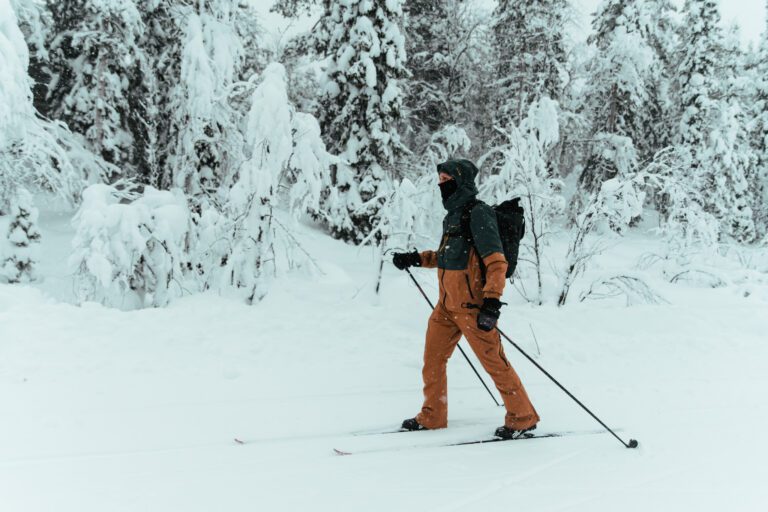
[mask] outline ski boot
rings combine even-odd
[[[427,428],[421,425],[417,422],[416,418],[411,418],[403,421],[401,428],[401,431],[412,431],[427,430]]]
[[[534,434],[530,434],[528,433],[536,429],[536,424],[530,427],[522,430],[517,430],[502,426],[496,429],[495,436],[505,440],[516,439],[526,437],[530,437]]]

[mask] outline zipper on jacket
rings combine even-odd
[[[468,274],[465,273],[464,275],[467,286],[470,296],[471,299],[474,300],[474,296],[471,288]]]
[[[443,303],[443,305],[447,307],[447,290],[444,284],[444,279],[445,269],[442,269],[442,273],[440,277],[440,282],[444,292]]]
[[[444,292],[443,301],[443,305],[447,307],[446,300],[447,302],[447,290],[444,284],[444,280],[445,268],[441,268],[442,272],[440,275],[440,283],[442,287]],[[444,234],[437,252],[438,260],[443,253],[447,242],[450,236]]]

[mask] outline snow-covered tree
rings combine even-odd
[[[41,236],[37,226],[38,211],[33,204],[32,196],[26,189],[18,189],[11,203],[9,212],[10,222],[7,235],[6,251],[0,251],[0,275],[7,283],[16,283],[29,282],[35,279],[35,267],[38,262],[37,246],[40,242]]]
[[[240,146],[232,118],[236,115],[227,103],[230,85],[237,80],[247,79],[260,65],[260,57],[257,53],[259,28],[252,4],[227,0],[150,0],[139,2],[113,2],[105,0],[70,0],[61,3],[48,0],[56,22],[48,38],[52,45],[61,50],[42,66],[52,68],[38,78],[52,91],[49,96],[37,97],[38,103],[45,106],[44,114],[55,119],[64,107],[65,93],[75,99],[98,98],[98,94],[109,94],[102,108],[109,108],[109,121],[121,130],[122,142],[130,142],[128,153],[119,163],[129,177],[164,189],[182,182],[198,201],[201,191],[214,187],[210,174],[217,174],[221,167],[236,166],[238,162],[230,163],[235,146]],[[80,54],[83,47],[98,49],[106,43],[105,57],[122,56],[121,60],[97,77],[106,77],[105,89],[83,72],[93,72],[95,58],[102,54]],[[107,24],[109,31],[80,31],[94,24]],[[84,134],[90,121],[85,119],[84,125],[73,123],[72,129]],[[88,102],[74,102],[73,108],[86,107]],[[99,114],[100,123],[106,118],[93,109],[91,118]],[[120,30],[112,29],[118,22],[124,24]],[[82,61],[88,66],[77,68]]]
[[[480,188],[481,196],[493,203],[500,203],[519,195],[525,212],[527,237],[523,242],[521,260],[532,264],[536,278],[537,295],[528,299],[539,304],[543,303],[543,273],[547,260],[545,254],[556,221],[564,210],[565,203],[562,195],[563,183],[547,164],[546,154],[560,139],[557,104],[547,97],[543,97],[529,107],[528,115],[519,127],[509,125],[505,131],[506,139],[498,149],[499,171],[483,181]]]
[[[720,15],[716,0],[688,0],[684,7],[685,17],[682,42],[684,54],[679,69],[681,111],[680,132],[680,143],[691,151],[692,158],[688,176],[702,191],[705,211],[712,213],[720,220],[722,232],[742,241],[751,241],[755,235],[754,225],[746,176],[749,172],[750,158],[739,151],[745,148],[741,110],[735,95],[729,92],[728,74],[734,75],[733,66],[725,66],[724,59],[738,59],[737,55],[729,54],[720,24]]]
[[[619,135],[602,132],[596,135],[592,145],[592,151],[589,164],[593,165],[597,176],[601,176],[603,180],[594,180],[589,187],[584,187],[588,190],[596,190],[605,179],[611,179],[618,175],[628,175],[635,171],[639,163],[639,157],[631,138]]]
[[[459,154],[468,154],[471,149],[471,141],[468,136],[466,130],[456,125],[448,125],[433,133],[422,155],[422,160],[421,164],[423,172],[434,172],[438,164],[442,163]]]
[[[229,206],[232,217],[243,219],[235,223],[236,231],[233,238],[232,285],[246,289],[249,302],[258,301],[266,294],[265,281],[274,270],[274,238],[273,211],[276,206],[279,182],[293,151],[291,118],[293,113],[289,104],[285,83],[286,79],[284,68],[274,63],[265,70],[263,81],[254,93],[251,109],[248,120],[247,147],[250,151],[250,157],[243,167],[236,183],[230,192]]]
[[[107,0],[66,0],[47,3],[54,24],[49,33],[48,51],[51,77],[47,93],[48,116],[65,121],[71,130],[82,135],[88,148],[108,162],[134,172],[141,158],[137,155],[133,132],[140,127],[131,127],[129,123],[132,107],[130,100],[133,82],[137,80],[143,55],[138,45],[144,29],[138,7],[133,0],[118,2]]]
[[[264,71],[259,84],[252,96],[245,137],[247,158],[238,169],[224,179],[227,191],[220,191],[225,197],[221,213],[212,213],[205,209],[197,221],[198,231],[193,250],[197,262],[193,265],[203,277],[204,288],[220,288],[228,286],[245,291],[249,304],[261,300],[266,293],[270,278],[276,273],[275,250],[277,221],[274,210],[281,205],[296,215],[320,209],[319,202],[323,184],[328,184],[328,168],[334,160],[327,152],[321,138],[319,124],[312,115],[296,112],[288,98],[286,70],[281,64],[272,63]]]
[[[708,133],[721,88],[717,80],[718,58],[722,56],[722,32],[720,26],[720,15],[715,0],[687,0],[683,11],[685,18],[681,26],[681,60],[678,67],[678,86],[680,90],[681,116],[678,134],[679,141],[692,149],[694,158],[698,158],[700,149],[706,145]]]
[[[641,28],[644,32],[646,41],[654,53],[654,62],[648,70],[649,74],[647,84],[648,99],[646,107],[650,115],[650,123],[646,125],[643,136],[647,150],[644,159],[650,158],[653,154],[671,145],[677,128],[676,123],[677,114],[675,97],[676,91],[675,76],[677,63],[676,58],[678,46],[677,36],[678,24],[676,17],[676,8],[671,0],[644,0],[641,5]]]
[[[132,84],[134,97],[142,101],[131,101],[132,117],[141,129],[134,131],[134,140],[141,163],[136,180],[156,187],[167,188],[172,182],[172,176],[169,170],[169,160],[176,148],[175,140],[179,130],[174,121],[174,109],[178,103],[177,92],[180,85],[180,70],[186,9],[176,0],[151,0],[142,4],[141,14],[144,28],[140,44],[146,58],[141,62],[140,82]]]
[[[410,180],[405,177],[402,181],[393,183],[393,192],[385,201],[379,212],[379,221],[363,243],[378,239],[378,249],[375,253],[377,274],[375,281],[374,291],[378,294],[380,292],[386,253],[404,251],[408,248],[414,248],[418,223],[423,214],[419,199],[425,198]]]
[[[591,121],[593,134],[597,140],[617,136],[631,142],[642,156],[649,151],[645,135],[653,121],[648,110],[649,100],[650,71],[656,63],[655,55],[643,27],[646,21],[642,14],[642,0],[623,1],[617,0],[604,0],[600,5],[592,23],[594,31],[589,40],[597,49],[589,70],[588,81],[591,85],[585,101],[586,115]],[[588,194],[600,189],[602,181],[613,178],[619,170],[602,158],[604,149],[598,141],[593,147],[579,181],[580,187]]]
[[[605,249],[604,239],[592,236],[604,226],[620,234],[629,226],[631,221],[641,214],[645,198],[645,176],[641,173],[631,175],[621,174],[602,183],[599,191],[592,194],[578,215],[574,225],[566,256],[564,268],[559,272],[561,280],[558,305],[564,305],[575,280],[585,271],[590,260]]]
[[[329,56],[325,82],[320,98],[320,119],[324,137],[330,149],[351,165],[351,173],[339,172],[335,174],[333,184],[349,213],[338,219],[331,219],[330,227],[334,235],[349,241],[361,241],[376,223],[376,216],[388,193],[395,161],[405,150],[397,130],[397,125],[401,117],[402,93],[400,82],[406,76],[405,59],[405,41],[400,29],[403,17],[402,0],[350,0],[343,2],[325,1],[318,44],[320,52]],[[354,228],[349,229],[349,220]]]
[[[554,149],[550,160],[552,165],[563,177],[573,173],[576,176],[580,176],[589,155],[592,130],[588,116],[588,111],[585,107],[585,100],[591,93],[591,84],[588,79],[589,73],[589,66],[594,59],[595,48],[584,41],[573,45],[569,52],[569,68],[571,80],[565,89],[560,102],[560,141]]]
[[[675,258],[685,257],[690,251],[703,249],[710,251],[717,247],[720,229],[718,220],[712,214],[705,211],[703,207],[702,191],[698,189],[697,184],[686,178],[689,167],[690,152],[685,148],[671,147],[656,154],[653,159],[642,171],[647,184],[647,189],[655,196],[654,201],[660,213],[659,226],[656,231],[664,237],[667,250],[666,258]],[[661,203],[664,208],[658,208]]]
[[[184,33],[181,54],[179,83],[171,90],[170,105],[171,124],[170,139],[173,149],[169,157],[163,182],[180,188],[195,198],[214,191],[221,185],[221,177],[231,172],[239,163],[239,150],[242,146],[242,138],[238,129],[235,112],[228,103],[229,87],[237,80],[243,56],[243,46],[233,26],[234,5],[226,0],[212,0],[184,8],[180,18]]]
[[[147,186],[141,195],[124,193],[111,186],[99,184],[88,187],[83,193],[83,201],[73,221],[76,231],[69,263],[76,276],[76,293],[80,301],[97,301],[107,305],[127,309],[162,306],[181,294],[183,251],[189,225],[189,214],[185,197],[177,192],[160,191]]]
[[[602,133],[622,136],[631,139],[642,161],[650,159],[654,153],[670,144],[676,105],[672,102],[676,44],[675,23],[673,18],[674,8],[670,0],[605,0],[600,4],[592,22],[593,31],[588,40],[596,50],[589,62],[585,79],[588,85],[581,95],[584,99],[580,109],[590,121],[592,136]],[[597,190],[602,179],[610,178],[615,169],[605,176],[600,175],[607,163],[599,161],[600,148],[596,148],[587,158],[581,181],[582,189]]]
[[[14,185],[22,171],[20,154],[27,130],[34,117],[34,111],[31,100],[30,82],[27,73],[29,58],[29,51],[18,25],[14,10],[8,0],[0,0],[0,117],[3,121],[0,125],[0,213],[7,208]]]
[[[268,52],[264,47],[263,34],[263,28],[260,21],[256,2],[247,2],[239,1],[232,8],[232,22],[234,29],[240,40],[243,49],[242,62],[240,69],[240,80],[247,80],[264,69],[270,63]]]
[[[738,25],[731,25],[726,33],[723,43],[723,93],[720,104],[720,130],[712,134],[713,139],[721,133],[719,142],[712,151],[715,165],[720,167],[719,173],[728,182],[725,186],[729,203],[722,205],[715,200],[715,215],[719,218],[726,219],[730,228],[726,230],[739,241],[751,241],[756,237],[753,208],[757,206],[755,192],[750,182],[753,175],[757,173],[756,164],[757,157],[750,143],[747,108],[748,98],[748,89],[746,69],[746,56],[741,46],[741,35]]]
[[[526,116],[530,105],[544,95],[559,102],[567,79],[566,22],[570,17],[568,0],[500,0],[492,16],[492,28],[497,70],[495,83],[497,111],[495,122],[500,127],[511,125],[518,126]]]
[[[10,3],[15,13],[20,28],[25,37],[30,50],[30,54],[36,53],[43,58],[47,57],[46,39],[50,28],[51,21],[48,17],[48,13],[45,8],[45,0],[11,0]]]
[[[455,45],[457,32],[452,27],[453,21],[449,15],[452,4],[443,0],[412,0],[405,3],[406,25],[405,29],[408,66],[411,76],[408,82],[408,93],[405,99],[405,106],[410,122],[412,134],[411,138],[418,144],[449,122],[451,111],[449,92],[450,81],[455,69],[452,62],[452,50]]]
[[[482,4],[460,0],[421,0],[404,4],[406,15],[406,51],[411,75],[405,84],[403,135],[413,153],[405,162],[410,165],[418,165],[433,134],[445,127],[455,125],[463,128],[472,142],[471,152],[463,154],[469,158],[477,158],[493,145],[494,98],[497,75],[495,67],[491,32],[488,25],[489,13]]]
[[[748,124],[751,138],[751,146],[756,158],[753,175],[749,177],[755,204],[755,213],[756,227],[759,235],[764,238],[768,232],[768,22],[759,44],[754,66],[750,75],[751,96],[748,107],[750,120]],[[768,16],[768,2],[765,9]]]
[[[272,4],[270,11],[278,13],[287,18],[295,18],[299,16],[311,13],[313,8],[325,0],[275,0]]]
[[[0,120],[0,211],[0,215],[6,210],[18,187],[37,186],[56,192],[69,201],[74,200],[83,184],[83,175],[99,167],[87,155],[80,159],[79,145],[71,140],[69,132],[56,123],[49,123],[38,119],[32,102],[31,83],[27,72],[30,54],[19,26],[12,3],[7,0],[0,0]],[[34,19],[34,5],[24,3],[27,20]]]

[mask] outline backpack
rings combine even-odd
[[[504,255],[508,265],[505,278],[510,278],[515,272],[518,260],[520,242],[525,234],[525,223],[524,210],[520,204],[520,197],[515,197],[492,207],[497,216],[498,229],[501,240]],[[471,212],[475,206],[483,202],[478,200],[473,200],[466,203],[461,219],[461,228],[464,236],[469,242],[474,248],[474,243],[470,225]],[[481,271],[484,281],[485,277],[485,266],[481,258],[480,260]]]

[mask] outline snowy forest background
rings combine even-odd
[[[34,282],[41,238],[37,209],[56,207],[74,212],[75,235],[69,257],[76,302],[93,301],[124,308],[163,306],[183,295],[210,290],[258,303],[276,277],[288,271],[323,272],[296,228],[307,223],[351,244],[373,248],[372,287],[379,290],[384,262],[392,250],[430,249],[444,213],[436,184],[435,164],[451,157],[467,157],[479,164],[481,198],[492,204],[516,195],[523,197],[528,229],[514,287],[527,302],[568,303],[571,288],[597,254],[633,230],[653,234],[663,248],[626,263],[627,272],[584,285],[582,295],[620,293],[633,300],[653,302],[658,296],[632,269],[655,267],[670,281],[695,280],[718,287],[717,265],[726,260],[748,272],[762,271],[768,240],[768,26],[758,44],[743,48],[737,26],[724,27],[715,0],[686,0],[681,10],[670,0],[604,0],[593,15],[588,40],[576,43],[568,35],[574,15],[568,0],[501,1],[487,9],[475,2],[455,0],[278,0],[271,8],[287,18],[316,16],[310,31],[277,41],[265,37],[254,4],[229,0],[0,0],[0,282]]]

